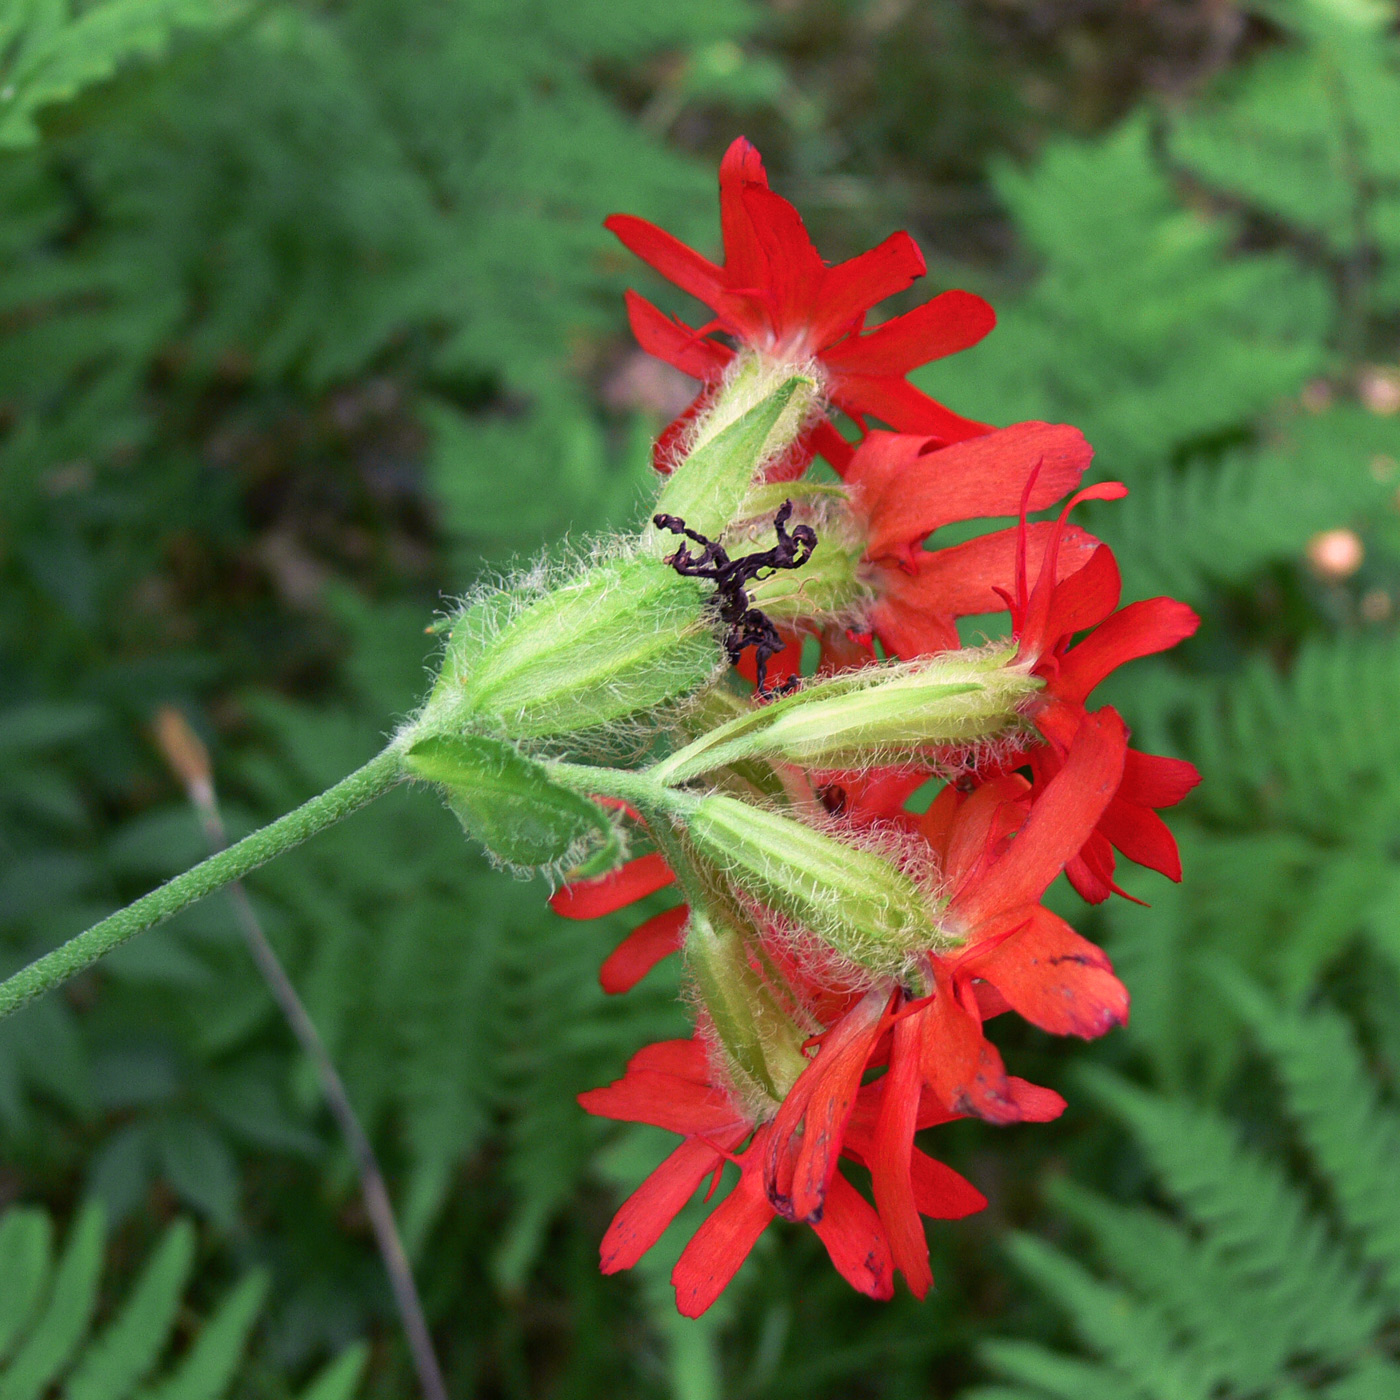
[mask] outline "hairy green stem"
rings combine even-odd
[[[320,795],[123,908],[0,983],[0,1019],[77,974],[136,935],[160,923],[209,894],[238,879],[362,807],[403,781],[406,775],[398,748],[391,747]]]
[[[631,803],[646,812],[676,813],[692,806],[695,800],[692,794],[682,792],[656,780],[650,773],[561,762],[549,762],[546,766],[551,778],[556,782],[586,796],[607,796]]]

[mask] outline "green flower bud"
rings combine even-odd
[[[720,726],[656,766],[653,775],[670,783],[681,782],[721,766],[757,759],[786,762],[820,770],[917,761],[941,747],[969,744],[1002,736],[1019,726],[1026,703],[1044,685],[1040,679],[1014,668],[1015,648],[998,648],[942,653],[908,662],[874,666],[819,682]]]
[[[765,1117],[772,1113],[809,1063],[801,1046],[818,1027],[799,1023],[792,997],[774,989],[779,975],[766,963],[756,931],[746,927],[736,911],[707,911],[692,906],[684,948],[684,961],[714,1028],[735,1088]],[[769,976],[765,977],[753,963],[756,959]]]
[[[673,470],[657,500],[654,511],[681,517],[692,530],[711,538],[718,538],[740,510],[758,473],[767,463],[787,450],[800,432],[816,399],[816,380],[783,368],[780,375],[761,369],[756,361],[751,361],[731,380],[699,427],[697,438],[686,458]],[[643,535],[643,550],[656,555],[668,555],[677,547],[673,536],[650,524]]]
[[[880,974],[896,974],[911,954],[931,947],[939,938],[936,928],[937,903],[916,881],[883,856],[830,836],[804,823],[721,794],[709,794],[680,809],[687,833],[696,850],[725,874],[736,889],[750,894],[767,906],[813,932],[842,956]]]
[[[602,563],[536,599],[508,619],[474,609],[464,615],[449,644],[447,662],[419,726],[439,730],[448,725],[493,730],[516,740],[569,735],[649,710],[698,690],[711,681],[725,661],[705,605],[706,587],[698,580],[681,577],[659,560],[635,557]],[[493,605],[499,615],[510,606],[510,594]]]
[[[606,812],[591,801],[551,781],[544,767],[518,752],[507,742],[486,737],[437,735],[418,740],[405,752],[405,766],[416,776],[442,785],[450,806],[468,833],[504,863],[525,867],[570,867],[591,854],[591,864],[607,868],[622,859],[618,835]]]

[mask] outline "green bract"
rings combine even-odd
[[[532,867],[557,865],[578,860],[592,846],[608,851],[616,845],[616,835],[607,814],[593,802],[550,781],[544,767],[516,751],[509,743],[481,736],[438,736],[418,740],[405,754],[404,764],[414,775],[442,785],[452,809],[470,835],[481,841],[494,856],[509,864]]]
[[[931,947],[938,939],[933,902],[915,881],[884,857],[834,838],[799,821],[719,793],[696,799],[684,817],[687,832],[696,849],[740,887],[822,939],[843,956],[876,972],[896,972],[910,953]]]

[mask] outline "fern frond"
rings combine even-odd
[[[1377,1267],[1393,1309],[1400,1314],[1400,1193],[1397,1189],[1397,1166],[1400,1162],[1400,1110],[1382,1101],[1348,1020],[1338,1012],[1325,1006],[1300,1012],[1277,1008],[1252,989],[1236,983],[1234,996],[1283,1079],[1290,1111],[1360,1254]]]

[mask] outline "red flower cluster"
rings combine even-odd
[[[706,408],[736,355],[759,355],[817,367],[827,405],[842,409],[862,433],[851,445],[823,418],[782,470],[798,472],[817,449],[845,479],[848,514],[862,540],[865,628],[823,632],[825,669],[870,663],[876,645],[904,659],[959,646],[957,619],[1009,608],[1019,667],[1043,679],[1025,734],[948,783],[922,816],[904,809],[927,769],[805,775],[812,793],[845,829],[898,826],[938,872],[940,905],[926,945],[898,979],[844,979],[757,913],[761,950],[749,970],[776,982],[810,1027],[799,1070],[778,1098],[757,1107],[730,1084],[703,1012],[697,1038],[645,1048],[616,1083],[581,1096],[589,1112],[674,1130],[684,1141],[624,1204],[602,1245],[606,1273],[635,1264],[705,1180],[736,1164],[739,1179],[686,1247],[673,1276],[681,1312],[695,1316],[716,1299],[774,1215],[813,1225],[840,1273],[871,1297],[891,1297],[896,1270],[919,1297],[932,1285],[921,1217],[957,1218],[986,1204],[976,1189],[916,1146],[916,1132],[967,1114],[998,1123],[1051,1120],[1065,1107],[1058,1095],[1010,1076],[983,1026],[1008,1010],[1052,1034],[1094,1037],[1127,1020],[1128,996],[1103,953],[1040,902],[1062,871],[1088,900],[1114,893],[1115,853],[1179,880],[1177,848],[1157,809],[1179,802],[1199,779],[1188,763],[1136,752],[1116,711],[1088,708],[1092,691],[1118,666],[1189,637],[1198,620],[1183,604],[1160,598],[1119,607],[1120,577],[1110,549],[1066,521],[1076,503],[1124,495],[1117,483],[1076,491],[1092,457],[1084,437],[1071,427],[1027,422],[999,430],[959,417],[905,382],[911,368],[976,343],[995,319],[981,299],[955,291],[868,330],[870,308],[923,273],[923,260],[905,234],[835,268],[821,263],[793,207],[770,190],[756,151],[742,139],[729,148],[720,176],[725,262],[716,266],[649,224],[621,215],[608,224],[630,249],[710,308],[714,319],[694,331],[630,295],[631,324],[644,347],[702,381],[696,404],[664,434],[660,457],[680,451],[689,421]],[[551,902],[563,916],[593,919],[670,886],[675,876],[655,853],[600,879],[562,889]],[[684,941],[688,910],[682,904],[643,922],[602,966],[603,987],[623,993]],[[940,548],[933,537],[947,525],[1020,513],[1020,525]],[[868,1171],[873,1204],[840,1171],[843,1158]],[[1070,497],[1057,519],[1030,523],[1026,516]]]

